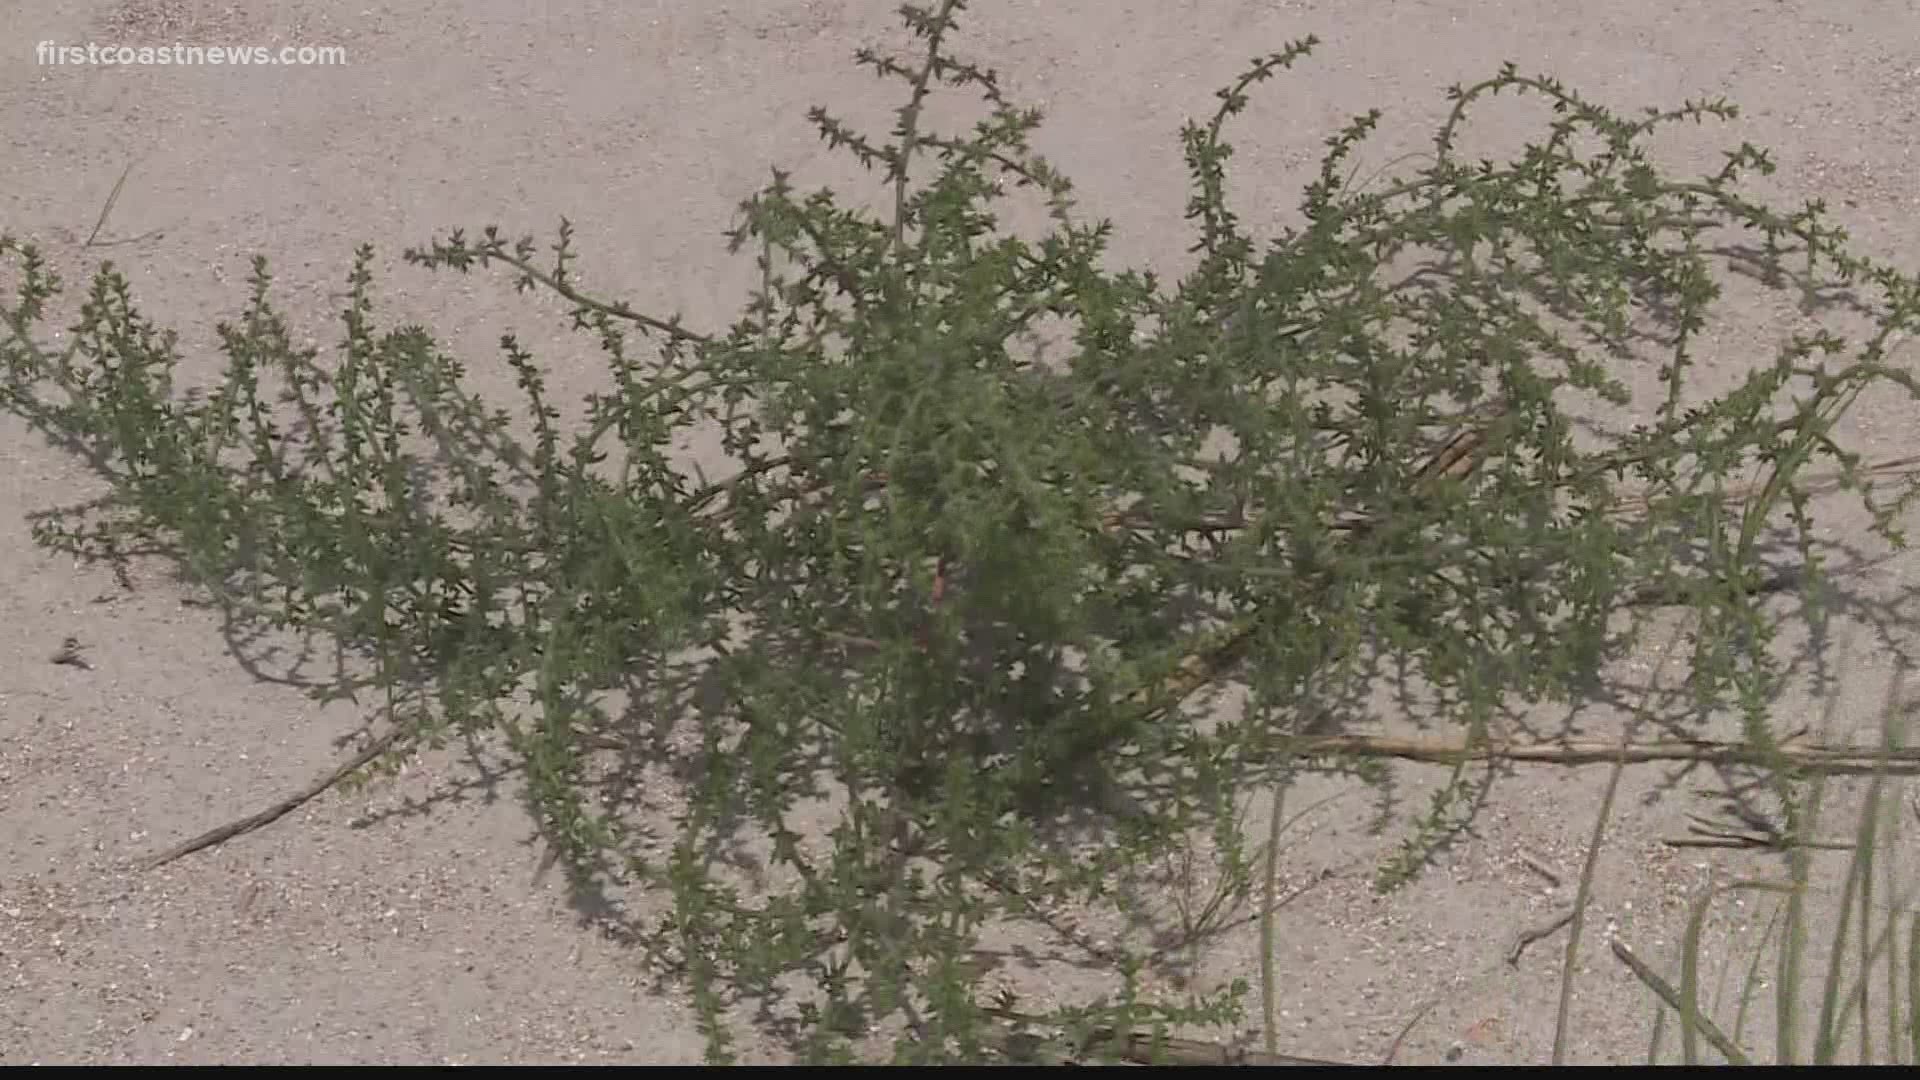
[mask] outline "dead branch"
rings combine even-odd
[[[1532,927],[1524,928],[1518,932],[1510,945],[1505,957],[1506,964],[1517,967],[1526,949],[1535,943],[1549,937],[1573,921],[1576,913],[1575,907],[1570,906],[1551,919]]]
[[[1450,765],[1466,762],[1497,761],[1576,767],[1591,764],[1673,762],[1791,768],[1826,775],[1851,775],[1881,773],[1889,775],[1920,775],[1920,749],[1804,744],[1766,748],[1749,744],[1700,740],[1672,740],[1625,744],[1606,742],[1516,743],[1498,739],[1476,744],[1443,740],[1420,740],[1347,735],[1306,737],[1277,743],[1274,752],[1294,756],[1347,756],[1396,759]]]
[[[197,851],[214,846],[272,823],[320,795],[391,748],[401,733],[396,729],[377,738],[364,749],[325,777],[299,792],[255,814],[233,821],[183,842],[141,862],[138,867],[144,871],[150,871]]]
[[[1682,1017],[1682,1022],[1687,1023],[1688,1012],[1678,992],[1639,958],[1621,940],[1615,939],[1610,942],[1611,951],[1645,985],[1669,1007]],[[1746,1055],[1705,1016],[1695,1009],[1691,1018],[1697,1032],[1719,1051],[1731,1065],[1744,1066],[1750,1064]]]

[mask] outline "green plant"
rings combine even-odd
[[[204,397],[175,394],[175,343],[136,310],[123,276],[102,267],[63,351],[35,336],[60,286],[30,243],[0,241],[20,277],[4,340],[5,404],[83,449],[114,482],[110,500],[37,522],[42,542],[113,559],[159,544],[236,613],[332,641],[367,667],[336,689],[377,688],[387,729],[352,764],[389,762],[453,733],[500,732],[523,764],[535,813],[577,877],[668,889],[674,909],[653,940],[690,987],[716,1061],[728,1058],[733,1004],[758,999],[818,1061],[873,1053],[885,1038],[900,1062],[974,1060],[1003,1049],[1008,1018],[1086,1037],[1233,1020],[1244,984],[1157,997],[1142,990],[1143,949],[1112,945],[1107,993],[1030,1016],[975,963],[982,931],[1063,905],[1126,909],[1128,882],[1208,833],[1236,902],[1266,876],[1236,827],[1244,800],[1309,768],[1384,780],[1383,747],[1348,733],[1358,693],[1389,672],[1424,684],[1423,722],[1450,732],[1452,775],[1379,883],[1395,886],[1459,825],[1505,749],[1489,725],[1511,703],[1578,700],[1637,635],[1617,618],[1626,607],[1677,603],[1699,620],[1690,665],[1698,701],[1743,709],[1748,753],[1771,761],[1768,546],[1783,516],[1815,581],[1808,465],[1829,457],[1888,534],[1909,490],[1885,504],[1834,424],[1870,386],[1916,389],[1885,353],[1920,305],[1912,279],[1851,253],[1816,205],[1783,215],[1738,193],[1743,174],[1773,166],[1749,145],[1697,182],[1668,179],[1640,145],[1660,126],[1733,114],[1717,101],[1622,120],[1550,80],[1505,71],[1463,90],[1417,175],[1358,187],[1342,177],[1380,115],[1368,112],[1333,137],[1298,226],[1261,247],[1229,209],[1224,128],[1259,83],[1307,56],[1312,38],[1258,61],[1184,137],[1196,241],[1180,281],[1105,266],[1110,224],[1079,219],[1069,183],[1029,148],[1039,115],[1008,102],[991,73],[949,54],[958,0],[902,12],[925,49],[912,60],[862,52],[860,62],[907,87],[891,141],[876,142],[815,109],[819,132],[885,179],[878,209],[797,191],[783,173],[745,204],[731,247],[758,260],[761,285],[732,328],[705,334],[592,295],[572,275],[569,224],[544,262],[533,240],[456,231],[407,257],[432,270],[508,269],[518,287],[560,295],[606,358],[611,386],[564,432],[535,359],[510,335],[500,345],[526,399],[519,419],[462,387],[462,368],[424,329],[375,326],[369,248],[358,252],[337,365],[293,345],[259,261],[246,313],[220,330],[228,367]],[[1857,345],[1825,332],[1795,338],[1729,392],[1702,396],[1689,376],[1719,290],[1714,269],[1744,258],[1812,291],[1824,275],[1880,290],[1872,333]],[[1507,163],[1463,159],[1457,145],[1472,106],[1505,91],[1537,96],[1554,114],[1541,140]],[[1610,365],[1660,352],[1663,392],[1646,424],[1607,427],[1602,414],[1634,404]],[[922,108],[942,88],[975,91],[987,114],[965,135],[929,131]],[[735,472],[710,482],[675,463],[676,437],[717,427]],[[1048,206],[1050,231],[1025,239],[1001,227],[994,204],[1026,191]],[[649,787],[686,797],[676,836],[656,842]],[[1245,708],[1219,714],[1202,690],[1244,683]],[[1745,254],[1709,246],[1721,227],[1760,237]]]

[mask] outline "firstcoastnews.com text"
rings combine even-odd
[[[90,42],[84,45],[64,45],[42,40],[35,47],[36,62],[44,66],[321,66],[346,64],[346,49],[341,46],[286,46],[275,48],[263,45],[244,46],[216,45],[106,45]]]

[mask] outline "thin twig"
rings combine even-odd
[[[1562,881],[1558,874],[1540,860],[1528,854],[1522,853],[1520,857],[1521,864],[1547,881],[1552,888],[1557,889],[1562,886]]]
[[[1621,940],[1615,939],[1610,944],[1611,950],[1620,961],[1667,1005],[1684,1018],[1689,1014],[1681,1003],[1680,996],[1666,981],[1643,962]],[[1695,1011],[1692,1015],[1699,1034],[1718,1050],[1732,1065],[1743,1066],[1750,1064],[1748,1057],[1706,1017]]]
[[[1660,840],[1666,846],[1676,848],[1763,850],[1782,852],[1795,848],[1837,851],[1853,850],[1854,844],[1835,841],[1798,841],[1727,833],[1694,837],[1671,837]]]
[[[103,206],[94,226],[82,247],[89,248],[96,246],[96,242],[114,207],[134,164],[130,161],[116,182]]]
[[[1884,770],[1887,775],[1920,775],[1920,749],[1806,745],[1765,749],[1746,744],[1703,740],[1665,741],[1625,745],[1600,743],[1516,744],[1500,740],[1466,743],[1344,735],[1306,737],[1282,742],[1285,752],[1294,756],[1344,755],[1373,758],[1390,758],[1440,764],[1499,760],[1517,763],[1574,766],[1623,760],[1628,764],[1666,761],[1729,765],[1783,766],[1826,775],[1864,775]],[[399,733],[390,731],[321,781],[259,813],[217,828],[147,860],[141,867],[149,870],[269,824],[314,798],[391,747]]]
[[[1391,1043],[1380,1064],[1384,1066],[1391,1066],[1406,1038],[1425,1016],[1445,999],[1445,995],[1436,995],[1423,1004],[1408,1021],[1404,1024]]]
[[[1570,906],[1550,921],[1531,928],[1525,928],[1517,934],[1506,955],[1506,961],[1509,966],[1517,966],[1525,950],[1532,944],[1550,936],[1573,921],[1576,910]]]
[[[1501,760],[1519,763],[1576,766],[1612,762],[1622,755],[1628,764],[1669,761],[1721,765],[1779,766],[1827,775],[1865,775],[1884,769],[1889,775],[1920,775],[1920,749],[1812,744],[1768,749],[1747,744],[1704,740],[1669,740],[1627,744],[1594,742],[1516,743],[1496,739],[1474,743],[1365,736],[1331,735],[1277,741],[1275,749],[1291,756],[1321,756],[1344,755],[1369,758],[1389,758],[1439,764]]]
[[[391,748],[401,732],[396,729],[377,738],[363,750],[322,779],[300,792],[257,813],[211,830],[146,859],[140,865],[140,870],[149,871],[201,850],[212,847],[270,824],[323,793]]]
[[[1783,852],[1795,847],[1823,850],[1851,850],[1856,846],[1852,842],[1823,841],[1791,837],[1771,823],[1750,815],[1746,818],[1753,827],[1752,831],[1737,831],[1723,828],[1697,815],[1689,815],[1692,819],[1689,825],[1691,836],[1664,838],[1662,842],[1671,848],[1714,848],[1759,849]]]

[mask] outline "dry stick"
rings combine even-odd
[[[400,731],[396,729],[377,738],[358,754],[328,775],[302,791],[256,814],[229,823],[197,836],[143,861],[139,868],[144,871],[155,869],[185,856],[270,824],[326,791],[352,773],[387,751],[397,741]]]
[[[1920,775],[1920,749],[1840,746],[1816,744],[1767,749],[1748,744],[1703,740],[1666,740],[1642,743],[1567,742],[1563,743],[1517,743],[1501,740],[1473,743],[1345,735],[1308,737],[1284,742],[1275,748],[1288,756],[1347,755],[1366,758],[1388,758],[1438,764],[1500,760],[1520,763],[1575,766],[1623,761],[1627,763],[1678,762],[1730,765],[1784,766],[1822,775],[1867,775],[1884,768],[1891,775]]]
[[[1576,908],[1570,906],[1551,920],[1537,926],[1521,930],[1516,936],[1509,948],[1505,958],[1506,962],[1509,966],[1517,966],[1525,950],[1532,944],[1549,937],[1573,921],[1576,913]]]
[[[1675,838],[1663,838],[1661,844],[1674,848],[1760,850],[1783,852],[1796,848],[1832,851],[1851,851],[1856,846],[1852,843],[1836,841],[1798,841],[1729,834],[1721,837]]]
[[[1698,815],[1690,815],[1695,819],[1689,826],[1690,837],[1664,837],[1662,843],[1673,848],[1726,848],[1786,852],[1798,847],[1818,850],[1849,851],[1855,848],[1855,843],[1844,841],[1825,841],[1792,837],[1771,826],[1749,832],[1733,831],[1719,828]]]
[[[1406,1038],[1417,1025],[1436,1007],[1446,998],[1444,994],[1434,996],[1421,1006],[1401,1028],[1390,1045],[1380,1064],[1382,1066],[1388,1066],[1392,1064]]]
[[[109,195],[93,228],[81,247],[86,248],[93,247],[105,225],[120,195],[133,167],[130,161],[111,190]]]
[[[1609,945],[1618,959],[1668,1006],[1684,1017],[1689,1014],[1682,1004],[1679,995],[1665,980],[1642,961],[1617,937]],[[1692,1017],[1700,1035],[1724,1055],[1730,1064],[1741,1066],[1751,1064],[1746,1055],[1707,1018],[1696,1011]]]
[[[1288,756],[1343,755],[1370,758],[1389,758],[1439,764],[1495,760],[1544,765],[1575,766],[1623,760],[1627,763],[1672,762],[1723,764],[1780,765],[1828,775],[1865,775],[1883,769],[1890,775],[1920,775],[1920,750],[1812,745],[1766,749],[1744,744],[1703,740],[1665,741],[1628,745],[1599,743],[1516,744],[1498,740],[1475,744],[1359,736],[1316,736],[1293,741],[1286,746]],[[314,798],[391,747],[398,733],[388,732],[328,776],[299,793],[263,811],[204,833],[144,862],[141,869],[151,869],[265,826]]]

